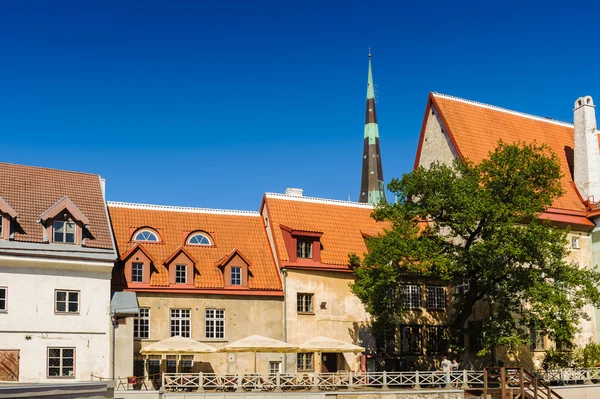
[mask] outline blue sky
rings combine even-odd
[[[385,181],[411,170],[428,93],[435,91],[571,122],[574,99],[588,94],[600,99],[600,59],[597,22],[599,6],[590,3],[510,2],[286,1],[144,1],[4,2],[0,7],[0,132],[3,161],[95,173],[107,178],[107,196],[109,200],[233,209],[258,209],[264,191],[283,192],[286,187],[301,187],[308,196],[357,200],[360,182],[368,49],[371,45]]]

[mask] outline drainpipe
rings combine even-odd
[[[284,342],[287,342],[287,288],[286,290],[287,284],[286,282],[287,278],[287,271],[284,267],[281,271],[283,279],[284,302],[283,316],[284,334]],[[286,373],[287,363],[287,353],[284,353],[283,372]]]
[[[115,340],[115,336],[117,320],[116,316],[111,311],[110,318],[111,316],[112,331],[111,344],[112,348],[111,365],[111,380],[115,380],[115,349],[116,345]]]

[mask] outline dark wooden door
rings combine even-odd
[[[19,381],[19,350],[0,350],[0,381]]]
[[[322,366],[323,372],[336,372],[338,371],[337,366],[337,353],[322,353]]]

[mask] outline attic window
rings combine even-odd
[[[201,233],[197,233],[197,234],[192,235],[188,241],[189,246],[190,245],[201,245],[208,246],[212,245],[210,238],[206,235]]]
[[[158,236],[153,232],[149,230],[142,230],[135,235],[134,239],[135,241],[154,242],[159,242]]]
[[[298,238],[296,248],[297,246],[297,257],[300,258],[305,258],[310,259],[313,257],[312,253],[313,241],[311,240],[305,240]]]
[[[76,226],[74,222],[63,221],[55,220],[53,226],[53,242],[72,244],[76,243],[75,242],[75,236]]]

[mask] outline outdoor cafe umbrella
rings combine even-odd
[[[338,340],[322,336],[318,336],[310,339],[298,347],[298,352],[318,352],[341,353],[349,352],[358,353],[365,351],[365,348]]]
[[[140,353],[147,356],[152,355],[175,354],[179,359],[181,354],[192,354],[217,352],[217,349],[211,346],[192,339],[179,336],[174,336],[151,344],[143,348]]]
[[[221,349],[222,352],[247,352],[254,353],[254,372],[256,372],[256,352],[275,353],[285,353],[296,352],[297,346],[292,345],[282,341],[258,335],[252,335],[224,346]]]

